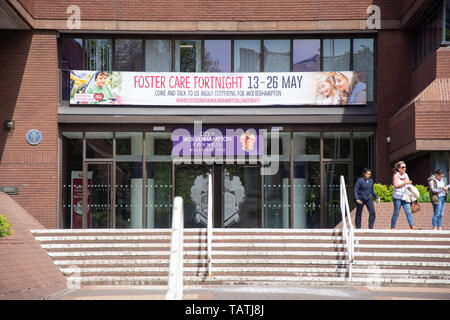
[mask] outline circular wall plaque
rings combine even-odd
[[[31,145],[37,145],[41,143],[42,139],[42,134],[39,130],[35,129],[32,129],[27,132],[26,137],[27,142]]]

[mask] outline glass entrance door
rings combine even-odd
[[[223,165],[223,213],[222,226],[226,228],[260,228],[262,225],[261,184],[260,165],[247,165],[236,164],[232,165]]]
[[[87,217],[87,228],[113,228],[115,224],[114,221],[114,195],[113,170],[112,172],[113,162],[89,163],[87,163],[87,170],[89,178],[87,182],[88,194],[89,195],[87,209],[88,214]]]
[[[213,227],[218,228],[257,228],[261,227],[262,221],[261,217],[262,213],[261,206],[261,184],[260,167],[257,165],[219,165],[221,164],[207,165],[204,164],[200,165],[175,165],[175,196],[179,196],[183,197],[184,206],[185,228],[203,228],[207,226],[208,199],[208,174],[212,174],[213,192]]]
[[[197,165],[193,164],[183,165],[175,165],[175,196],[180,196],[183,198],[184,210],[184,224],[185,228],[203,228],[207,226],[208,206],[208,174],[212,174],[212,166],[203,164]]]
[[[340,176],[343,175],[346,183],[347,195],[351,196],[349,185],[349,163],[324,163],[324,181],[323,208],[322,214],[323,220],[323,226],[327,228],[333,228],[341,221],[340,204]],[[351,200],[349,197],[349,203]]]

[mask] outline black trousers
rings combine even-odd
[[[355,221],[355,225],[357,229],[361,229],[361,218],[364,205],[366,206],[369,212],[369,229],[373,229],[374,224],[376,216],[373,201],[371,198],[367,200],[361,200],[363,204],[356,203],[357,208],[356,210]]]

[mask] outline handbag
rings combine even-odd
[[[411,212],[414,213],[420,211],[420,205],[418,201],[417,200],[411,203]]]

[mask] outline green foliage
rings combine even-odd
[[[11,226],[8,222],[7,218],[1,215],[0,216],[0,238],[6,237],[12,233]]]
[[[380,197],[380,201],[383,202],[392,202],[392,196],[393,190],[392,186],[388,186],[377,183],[375,184],[374,185],[374,189],[377,195]]]
[[[428,188],[422,185],[416,185],[416,187],[418,190],[420,194],[419,201],[421,203],[426,203],[431,202],[429,193]]]
[[[381,202],[392,202],[393,186],[391,185],[374,184],[374,187],[375,191],[380,198]],[[429,192],[427,187],[422,185],[415,185],[415,186],[418,190],[420,194],[419,201],[419,203],[431,203],[430,199]],[[447,201],[450,201],[450,197],[448,197]]]

